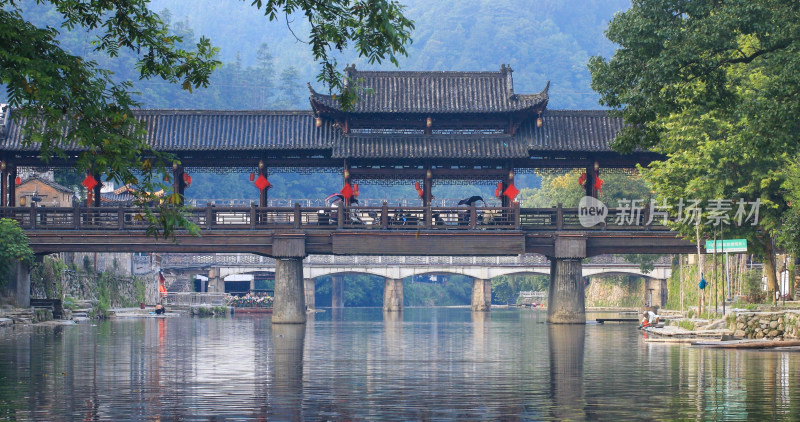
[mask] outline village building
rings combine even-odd
[[[21,181],[16,190],[16,201],[19,206],[30,206],[47,207],[68,207],[72,206],[75,193],[70,189],[55,182],[37,174],[33,174],[27,178]]]

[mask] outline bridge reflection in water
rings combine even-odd
[[[762,353],[704,349],[642,342],[640,332],[625,325],[545,325],[545,314],[526,310],[503,310],[488,314],[459,309],[416,308],[387,314],[378,309],[345,309],[344,321],[333,319],[327,313],[319,314],[307,324],[272,325],[261,317],[137,319],[102,322],[96,326],[36,327],[0,331],[0,376],[13,382],[0,382],[0,418],[14,420],[210,420],[214,419],[339,420],[435,419],[542,420],[726,419],[791,420],[800,412],[800,380],[794,375],[800,371],[800,354],[779,352]]]

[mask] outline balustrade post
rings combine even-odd
[[[477,219],[477,212],[475,203],[473,202],[470,208],[470,221],[469,228],[472,230],[476,229]]]
[[[294,208],[294,228],[298,229],[301,228],[302,223],[301,219],[302,217],[300,204],[296,202],[295,201]]]
[[[382,206],[381,213],[381,218],[380,222],[381,226],[381,229],[387,229],[388,225],[388,207],[386,202],[384,201]]]
[[[77,201],[73,203],[74,210],[73,208],[73,226],[75,230],[76,230],[80,229],[81,223],[81,215],[79,203],[78,201]]]
[[[346,206],[342,203],[337,209],[337,228],[339,229],[343,228],[344,218],[344,206]]]
[[[520,203],[516,201],[513,205],[512,217],[513,219],[513,226],[516,230],[520,230],[521,228],[521,220]]]
[[[556,229],[558,230],[562,230],[563,228],[563,208],[562,203],[558,203],[557,207],[556,220]]]
[[[428,204],[425,208],[424,216],[425,220],[425,228],[430,230],[432,225],[432,212],[431,207],[429,202]]]
[[[213,213],[212,204],[209,202],[206,203],[205,216],[205,225],[207,229],[211,229],[213,225]]]
[[[251,203],[250,210],[250,228],[251,230],[255,230],[256,226],[256,215],[257,215],[256,211],[256,207],[254,203]]]

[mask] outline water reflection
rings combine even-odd
[[[402,313],[383,313],[381,309],[345,309],[341,319],[324,312],[306,325],[271,325],[269,317],[253,316],[201,319],[183,318],[128,320],[54,328],[41,326],[0,329],[0,420],[341,420],[432,419],[541,420],[722,419],[793,420],[800,414],[800,353],[727,351],[643,342],[636,328],[624,325],[543,325],[544,314],[528,311],[496,309],[489,313],[472,313],[467,309],[407,309]]]
[[[553,402],[551,406],[553,418],[557,420],[586,420],[583,378],[584,380],[584,358],[586,326],[582,324],[555,325],[547,324],[547,333],[549,348],[550,376],[550,392]]]
[[[272,329],[273,353],[273,378],[270,405],[270,417],[281,420],[302,420],[303,384],[303,360],[306,325],[302,324],[273,324]]]

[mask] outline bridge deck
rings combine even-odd
[[[71,251],[194,252],[246,252],[267,255],[281,255],[273,246],[282,241],[296,254],[429,255],[516,255],[528,252],[553,256],[556,234],[585,238],[587,256],[609,253],[672,253],[693,251],[693,245],[676,237],[662,221],[647,221],[646,213],[632,215],[629,209],[611,209],[603,222],[591,227],[583,227],[580,223],[577,209],[548,208],[534,209],[515,207],[379,207],[298,207],[204,207],[191,209],[187,217],[201,228],[201,237],[179,232],[173,240],[156,240],[147,234],[149,225],[139,208],[102,208],[80,207],[57,208],[31,207],[0,208],[0,215],[17,220],[28,235],[36,253]]]

